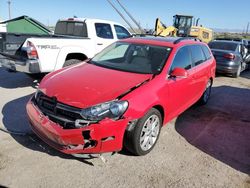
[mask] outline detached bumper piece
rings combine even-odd
[[[64,153],[71,154],[75,154],[82,153],[91,154],[108,152],[121,151],[123,144],[123,139],[124,133],[129,120],[123,119],[115,121],[109,119],[105,119],[97,123],[90,124],[79,128],[75,128],[75,121],[79,118],[81,118],[80,113],[80,109],[58,102],[53,98],[43,95],[45,94],[40,93],[36,98],[33,97],[28,103],[26,107],[31,127],[34,133],[38,136],[45,142],[49,145],[58,150]]]
[[[5,57],[1,59],[1,65],[6,68],[10,69],[14,71],[29,73],[41,73],[38,60],[30,60],[25,58],[21,58],[18,56],[11,55],[7,54],[4,54]]]

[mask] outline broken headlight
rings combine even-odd
[[[117,119],[121,117],[124,114],[128,107],[128,102],[126,101],[111,101],[103,103],[84,109],[83,108],[80,114],[86,120],[95,121],[99,121],[105,118]]]

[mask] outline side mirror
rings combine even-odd
[[[179,78],[187,78],[188,75],[187,70],[186,70],[183,68],[175,67],[177,68],[173,68],[175,69],[171,72],[170,77]]]

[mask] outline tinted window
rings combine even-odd
[[[123,27],[118,25],[114,25],[118,40],[119,39],[126,38],[130,37],[130,33],[124,28]]]
[[[113,35],[110,24],[96,23],[95,22],[96,33],[98,37],[108,39],[112,39],[113,37]]]
[[[211,42],[208,44],[211,49],[227,50],[231,51],[235,51],[238,45],[237,43],[232,42],[228,42],[214,41],[215,42]]]
[[[211,58],[211,54],[207,46],[203,45],[202,44],[202,48],[205,55],[206,59],[210,59]]]
[[[73,35],[74,31],[74,23],[70,22],[72,23],[67,23],[67,34],[69,35]]]
[[[178,67],[183,68],[187,70],[191,68],[191,58],[189,50],[189,47],[187,46],[180,48],[177,53],[175,57],[171,66],[170,71],[171,73],[174,69],[174,68]]]
[[[63,21],[58,21],[55,28],[55,34],[62,35],[78,36],[81,37],[88,37],[87,32],[87,30],[86,23],[82,22]]]
[[[55,29],[55,34],[66,34],[67,32],[67,23],[65,22],[57,22]]]
[[[80,22],[75,22],[74,27],[74,35],[77,36],[88,37],[87,30],[87,28],[86,23]]]
[[[205,61],[205,57],[201,47],[200,45],[192,45],[194,46],[190,46],[191,53],[192,55],[192,60],[194,66],[195,64],[195,66],[200,64]]]

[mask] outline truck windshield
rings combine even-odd
[[[237,43],[231,42],[223,42],[217,41],[215,42],[211,42],[208,44],[211,49],[217,49],[222,50],[235,51],[238,45]]]
[[[58,21],[55,28],[55,34],[60,35],[76,36],[81,37],[88,37],[87,28],[86,23],[82,22],[70,21]]]
[[[100,66],[108,68],[122,71],[138,73],[147,74],[159,74],[164,66],[167,59],[171,51],[170,47],[157,46],[151,45],[122,42],[116,42],[111,45],[95,56],[90,62],[91,63]]]

